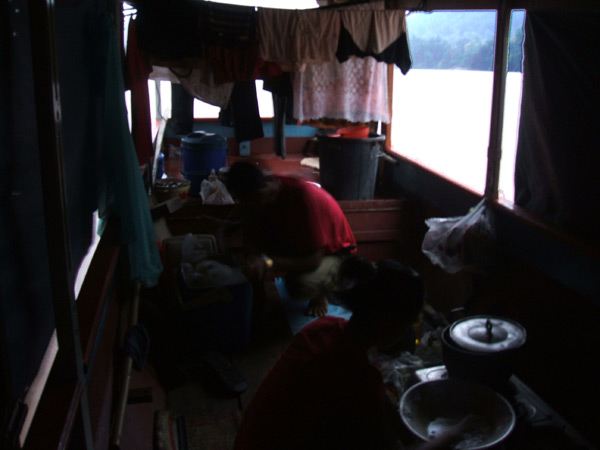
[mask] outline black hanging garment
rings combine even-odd
[[[519,132],[515,170],[515,203],[570,230],[582,237],[596,239],[600,223],[600,129],[600,58],[600,13],[574,13],[526,12],[523,69],[523,86]]]

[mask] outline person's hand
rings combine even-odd
[[[255,255],[246,256],[242,269],[247,278],[251,280],[264,280],[267,272],[266,264],[264,260],[261,256]]]
[[[466,433],[480,428],[481,424],[481,418],[470,414],[461,419],[451,426],[444,426],[443,432],[439,434],[439,436],[418,447],[418,450],[426,450],[449,449],[454,448],[454,446],[463,439]]]
[[[463,437],[465,433],[477,427],[478,425],[478,420],[471,413],[459,421],[453,426],[449,428],[439,437],[449,444],[453,444],[459,442]]]

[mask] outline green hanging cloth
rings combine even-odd
[[[107,16],[96,23],[98,29],[94,32],[95,48],[94,62],[97,81],[97,88],[102,142],[98,164],[99,176],[98,212],[100,220],[98,232],[101,235],[109,217],[116,216],[120,221],[120,237],[122,243],[128,245],[131,279],[139,281],[145,287],[155,286],[163,269],[158,248],[148,200],[128,123],[123,75],[119,47],[114,26],[111,17]]]

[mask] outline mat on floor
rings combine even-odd
[[[308,301],[304,302],[292,301],[286,290],[284,282],[282,278],[276,278],[275,283],[291,330],[293,335],[297,334],[302,328],[317,318],[313,317],[307,316],[304,313],[308,305]],[[350,311],[338,305],[336,305],[329,303],[327,316],[334,316],[349,319],[351,315]]]

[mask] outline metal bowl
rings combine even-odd
[[[463,380],[449,378],[422,382],[411,387],[403,395],[400,404],[400,414],[403,421],[410,431],[424,441],[428,441],[434,439],[445,432],[453,428],[466,417],[471,416],[470,425],[453,448],[471,450],[488,448],[498,443],[507,437],[513,429],[515,424],[515,412],[507,400],[490,388],[479,384]]]

